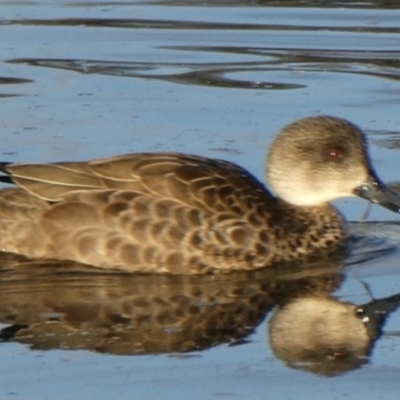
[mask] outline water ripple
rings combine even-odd
[[[400,81],[400,68],[399,53],[389,52],[364,52],[332,51],[312,50],[308,51],[296,50],[280,50],[274,49],[219,47],[165,47],[161,49],[175,51],[208,52],[263,56],[263,61],[200,63],[170,62],[146,62],[112,61],[77,59],[51,59],[23,58],[8,60],[10,63],[68,70],[86,74],[96,74],[126,77],[152,79],[192,85],[245,89],[278,90],[287,90],[304,88],[308,86],[301,81],[302,77],[295,77],[300,82],[292,82],[294,76],[288,76],[286,81],[276,81],[276,76],[272,79],[260,79],[264,74],[278,71],[287,73],[298,72],[304,73],[325,71],[324,72],[351,74],[377,77],[396,81]]]
[[[86,27],[99,28],[149,29],[162,30],[201,30],[208,31],[212,30],[229,31],[282,31],[286,32],[295,31],[308,31],[313,32],[320,31],[324,32],[375,33],[381,33],[396,34],[400,33],[400,28],[396,26],[356,25],[358,26],[338,26],[335,20],[330,26],[326,20],[323,24],[319,24],[317,20],[313,19],[306,20],[296,24],[290,23],[263,24],[257,23],[208,22],[204,21],[183,20],[146,19],[98,18],[54,18],[50,19],[6,19],[1,21],[0,25],[46,26],[69,27],[82,26]]]
[[[225,77],[227,73],[234,74],[246,72],[255,72],[265,70],[265,63],[260,63],[254,62],[248,63],[226,64],[222,63],[218,64],[199,64],[128,62],[117,62],[88,60],[54,59],[28,59],[20,59],[8,60],[12,63],[69,70],[87,74],[96,74],[140,78],[154,79],[194,85],[232,88],[243,89],[263,89],[276,90],[295,89],[305,87],[304,85],[292,83],[244,80]]]

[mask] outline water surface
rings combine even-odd
[[[374,165],[385,182],[400,181],[398,102],[400,90],[400,6],[392,1],[256,1],[246,2],[186,1],[65,1],[1,2],[0,93],[2,127],[0,152],[4,160],[37,162],[86,159],[130,152],[176,150],[227,159],[241,164],[259,177],[263,177],[265,151],[277,131],[290,121],[308,115],[329,114],[351,119],[368,133]],[[361,363],[336,374],[324,374],[297,367],[277,356],[268,334],[276,312],[264,292],[264,308],[241,326],[239,336],[208,334],[211,342],[194,350],[189,346],[149,353],[123,356],[99,346],[85,347],[75,338],[75,348],[65,339],[74,337],[69,330],[59,343],[53,330],[30,330],[24,339],[0,343],[0,399],[107,399],[111,397],[147,399],[281,398],[331,398],[396,399],[398,395],[400,317],[394,305],[383,327],[383,331]],[[344,308],[373,303],[371,296],[394,303],[400,290],[399,239],[399,216],[377,207],[371,208],[366,222],[359,222],[367,207],[363,200],[347,199],[336,203],[348,219],[354,221],[350,228],[362,238],[355,245],[355,253],[348,259],[339,283],[328,291]],[[62,299],[66,298],[69,310],[73,309],[70,296],[77,297],[75,278],[52,281],[35,281],[36,274],[16,277],[9,271],[3,276],[1,292],[3,307],[9,307],[6,316],[22,317],[29,304],[33,313],[57,320]],[[108,293],[112,301],[119,287],[117,281],[106,287],[103,279],[86,281],[82,276],[87,303],[100,305]],[[59,302],[48,298],[50,282],[60,289]],[[221,294],[213,294],[216,303],[242,304],[229,301]],[[240,321],[246,313],[241,309],[230,321]],[[174,337],[177,333],[170,325],[166,331]],[[42,298],[47,309],[36,309]],[[13,324],[3,319],[3,328]]]

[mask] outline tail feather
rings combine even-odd
[[[0,172],[6,174],[4,175],[0,175],[0,181],[1,183],[14,184],[14,183],[7,170],[7,166],[11,164],[13,164],[9,162],[0,162]]]

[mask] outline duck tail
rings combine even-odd
[[[7,166],[11,164],[13,164],[9,162],[0,162],[0,173],[2,173],[5,175],[0,175],[0,182],[3,183],[13,184],[14,183],[10,176],[8,171],[7,170]]]

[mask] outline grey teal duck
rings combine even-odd
[[[343,119],[327,116],[304,118],[286,126],[271,145],[266,166],[267,178],[275,197],[251,173],[231,162],[178,153],[141,153],[85,162],[64,162],[49,164],[1,164],[1,181],[15,184],[16,188],[8,188],[0,190],[0,250],[37,258],[71,260],[101,268],[129,271],[181,274],[198,274],[216,271],[251,270],[282,262],[290,262],[322,252],[341,249],[345,246],[347,235],[343,216],[328,202],[339,197],[357,195],[396,212],[400,211],[400,198],[383,185],[372,169],[363,132],[355,125]]]

